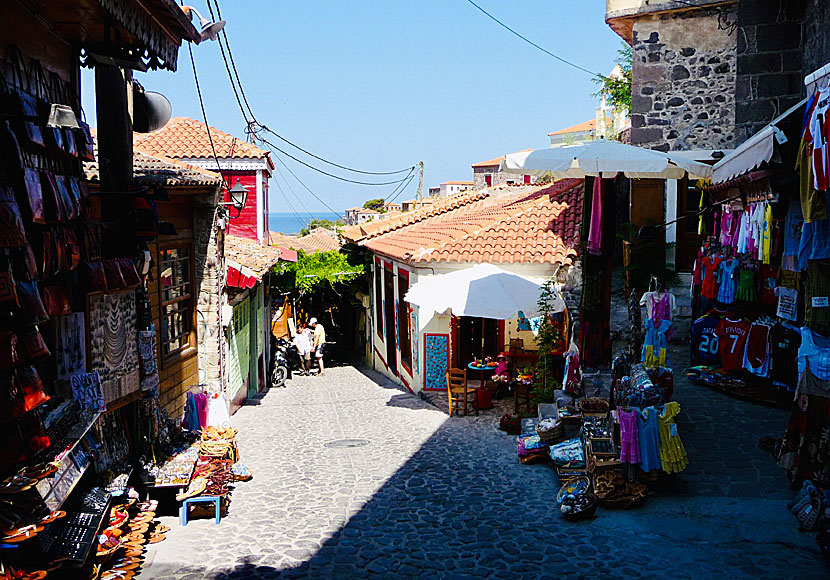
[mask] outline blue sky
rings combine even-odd
[[[471,179],[470,164],[517,150],[549,146],[548,132],[591,119],[598,102],[589,95],[597,89],[588,75],[551,58],[502,29],[465,0],[369,2],[364,0],[308,2],[225,0],[220,3],[234,57],[249,100],[259,121],[310,151],[340,164],[370,171],[392,171],[425,161],[425,189],[446,180]],[[566,2],[559,0],[476,0],[484,9],[541,46],[592,71],[609,73],[621,41],[604,22],[605,1]],[[206,42],[193,48],[209,121],[216,127],[244,138],[244,122],[230,87],[217,42]],[[177,73],[158,71],[135,75],[145,88],[165,94],[173,104],[174,115],[202,119],[187,48],[180,49]],[[317,195],[338,211],[372,198],[387,196],[395,186],[365,187],[335,181],[286,159],[286,163]],[[83,72],[83,102],[91,124],[95,124],[93,74]],[[285,177],[310,212],[327,211],[286,172]],[[272,184],[271,211],[289,211],[277,188]],[[417,178],[398,199],[414,198]],[[209,16],[204,0],[190,0],[199,11]],[[288,191],[293,206],[302,211],[297,199]]]

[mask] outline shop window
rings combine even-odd
[[[408,304],[404,298],[409,288],[409,274],[407,271],[398,269],[398,325],[400,352],[400,360],[405,367],[412,375],[412,360],[409,311]]]
[[[383,286],[382,277],[382,269],[379,262],[376,262],[375,267],[375,301],[376,327],[378,336],[383,337],[383,301],[382,290]]]
[[[188,245],[164,248],[159,250],[159,299],[161,323],[161,346],[162,354],[165,358],[180,352],[190,346],[190,341],[193,319],[192,268],[192,248]]]

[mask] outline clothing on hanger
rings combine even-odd
[[[648,319],[644,322],[645,336],[641,356],[641,360],[647,368],[660,366],[665,367],[669,366],[668,353],[668,343],[666,334],[672,325],[671,321],[663,320],[658,324],[652,319]]]
[[[809,327],[805,326],[801,328],[802,341],[798,353],[798,373],[800,377],[803,374],[808,364],[813,374],[822,380],[830,380],[830,338],[826,338],[813,332]]]
[[[731,304],[735,301],[737,294],[737,269],[740,262],[735,258],[724,260],[720,263],[718,270],[718,277],[719,289],[717,298],[720,303],[727,304]]]
[[[794,390],[798,373],[798,353],[801,343],[801,334],[799,329],[787,323],[779,323],[772,327],[770,339],[771,359],[770,377],[775,384],[786,386],[790,390]]]
[[[805,315],[805,321],[814,329],[823,332],[830,333],[830,261],[810,261],[807,270],[807,276],[804,287]]]
[[[769,341],[770,337],[771,326],[762,322],[757,321],[752,323],[746,341],[743,362],[743,368],[756,376],[765,377],[769,376],[770,354],[770,345]]]
[[[744,350],[746,338],[750,328],[750,323],[742,319],[734,320],[728,317],[720,321],[716,328],[715,333],[718,338],[721,361],[721,365],[724,370],[731,371],[738,370],[743,367],[743,362]]]

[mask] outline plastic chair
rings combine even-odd
[[[468,405],[472,405],[475,409],[477,417],[479,413],[477,402],[476,390],[468,387],[467,382],[466,369],[458,369],[452,368],[447,370],[447,385],[449,404],[449,416],[451,417],[455,408],[463,403],[464,416],[467,414]]]

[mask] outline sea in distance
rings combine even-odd
[[[334,221],[336,218],[332,212],[322,212],[300,213],[299,217],[293,213],[289,212],[270,212],[268,220],[269,226],[269,230],[289,235],[297,235],[301,228],[305,227],[311,219],[326,219]]]

